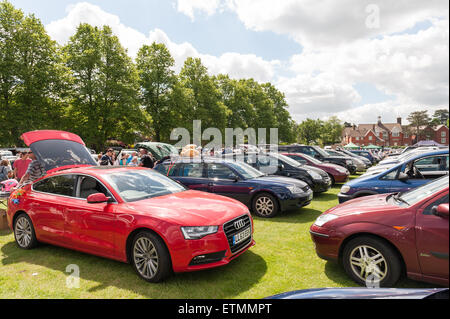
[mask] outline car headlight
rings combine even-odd
[[[349,192],[351,188],[350,186],[346,185],[342,186],[340,193],[341,192],[343,194],[345,194]]]
[[[315,222],[314,225],[321,227],[327,223],[339,217],[337,215],[329,214],[325,214],[320,216],[319,216]]]
[[[188,226],[190,227],[181,227],[181,230],[185,239],[190,240],[200,239],[208,235],[216,233],[218,230],[218,226],[206,226],[194,227]]]
[[[300,194],[304,192],[303,189],[298,186],[287,186],[286,188],[293,194]]]
[[[310,175],[313,180],[322,180],[322,179],[321,175],[313,171],[307,171],[309,175]]]

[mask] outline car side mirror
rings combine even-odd
[[[100,193],[94,193],[96,194],[92,194],[87,197],[87,203],[91,204],[100,203],[105,203],[109,202],[110,198],[105,195],[106,194]]]
[[[409,176],[406,174],[402,172],[400,172],[399,175],[398,180],[402,181],[403,182],[407,182],[405,181],[409,180]]]
[[[443,204],[438,205],[440,206],[434,206],[432,209],[432,214],[436,216],[447,218],[449,218],[449,204],[447,203]]]
[[[286,167],[282,164],[279,164],[278,167],[279,171],[283,171],[285,168]]]

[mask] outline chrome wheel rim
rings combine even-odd
[[[270,198],[266,197],[261,197],[257,199],[256,204],[256,209],[259,214],[266,216],[272,214],[272,213],[274,209],[274,204],[272,200]]]
[[[383,255],[376,249],[370,246],[365,245],[361,245],[354,248],[350,255],[350,263],[352,270],[361,280],[366,281],[370,276],[378,281],[382,281],[387,275],[388,271],[388,266],[386,261]]]
[[[151,240],[145,237],[141,237],[135,242],[133,255],[134,257],[134,262],[138,271],[144,278],[149,279],[153,278],[156,274],[158,270],[159,264],[159,258],[156,249]]]
[[[24,248],[28,247],[31,242],[32,236],[32,230],[31,225],[27,218],[23,217],[21,217],[16,221],[15,232],[16,240],[19,245],[19,246]]]

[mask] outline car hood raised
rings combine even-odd
[[[248,213],[248,208],[243,204],[233,199],[209,193],[190,190],[186,191],[159,197],[134,202],[126,203],[126,208],[129,213],[131,211],[137,214],[146,215],[171,221],[182,226],[217,226],[242,215]]]

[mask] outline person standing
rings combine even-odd
[[[139,166],[153,169],[154,165],[154,161],[152,157],[149,155],[147,150],[145,149],[140,149],[141,159]]]
[[[100,162],[100,166],[114,166],[114,162],[113,157],[114,150],[112,149],[108,149],[106,153],[102,156]]]
[[[32,161],[29,165],[29,166],[26,172],[20,180],[19,182],[19,186],[18,187],[31,183],[36,180],[42,177],[46,174],[46,172],[44,168],[33,153],[34,152],[28,152],[28,156]]]
[[[9,162],[6,160],[2,160],[0,164],[0,182],[10,179],[11,174],[10,176],[11,169],[9,166]]]
[[[20,181],[21,179],[25,174],[29,166],[32,161],[29,157],[28,159],[28,153],[26,152],[20,152],[19,155],[19,159],[15,160],[13,165],[14,177],[17,181]]]

